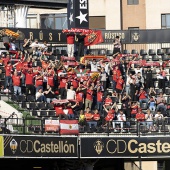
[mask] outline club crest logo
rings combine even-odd
[[[90,43],[94,41],[97,37],[97,34],[95,33],[90,33],[92,34],[88,35],[88,42],[90,42]]]
[[[18,144],[15,140],[16,139],[12,139],[12,141],[10,143],[10,147],[13,154],[15,154],[16,150],[17,150]]]
[[[132,36],[132,40],[136,42],[137,41],[138,41],[140,37],[139,33],[133,33]]]
[[[98,139],[97,141],[96,139],[96,143],[95,141],[93,145],[94,147],[94,148],[98,155],[102,153],[100,152],[102,152],[104,147],[104,143],[102,141]]]

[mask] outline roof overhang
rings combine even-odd
[[[26,5],[30,7],[39,8],[43,8],[58,9],[66,8],[67,6],[68,0],[25,0],[15,1],[15,2],[12,0],[1,0],[1,5],[0,3],[1,7],[3,5]]]

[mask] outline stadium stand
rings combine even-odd
[[[36,52],[30,55],[22,54],[19,58],[15,58],[18,51],[14,53],[4,50],[0,52],[0,76],[1,96],[8,94],[10,100],[15,103],[35,119],[34,121],[46,118],[47,119],[70,120],[74,119],[79,121],[79,134],[92,133],[125,133],[135,133],[140,129],[140,133],[152,133],[156,131],[165,133],[169,132],[170,118],[169,100],[170,96],[169,79],[169,65],[170,49],[165,50],[161,49],[149,49],[148,51],[141,49],[139,53],[134,48],[131,52],[124,50],[122,54],[112,55],[114,51],[105,49],[91,49],[86,51],[93,58],[83,60],[77,61],[73,58],[67,57],[67,50],[56,50],[53,54],[49,53],[43,53],[39,56]],[[30,124],[27,130],[33,133],[39,133],[43,125],[36,125]],[[139,118],[136,117],[140,110],[144,116]],[[153,117],[147,120],[148,109]],[[156,122],[161,119],[164,123],[160,125]],[[123,111],[124,118],[120,117],[120,111]],[[152,127],[147,126],[149,121],[152,122]],[[162,118],[156,117],[159,111]],[[95,58],[97,54],[105,57]],[[113,128],[114,121],[119,122]],[[119,126],[123,120],[123,127]]]

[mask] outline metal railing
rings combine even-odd
[[[160,136],[170,135],[169,126],[170,126],[167,120],[168,119],[165,119],[160,122],[158,121],[153,122],[153,126],[152,127],[148,129],[147,125],[148,121],[139,122],[137,121],[127,121],[123,122],[123,127],[121,128],[120,126],[122,122],[120,121],[115,121],[115,127],[113,128],[112,122],[110,122],[105,126],[94,126],[92,121],[90,127],[87,123],[83,126],[79,126],[79,135],[101,135],[109,136],[116,135],[127,136],[133,135],[137,136],[156,135],[162,135]],[[46,119],[50,119],[52,118],[38,117],[34,118],[30,117],[20,118],[8,117],[10,118],[1,118],[0,121],[0,133],[4,134],[8,133],[19,134],[48,134],[48,133],[45,129],[45,121]],[[60,129],[56,130],[58,131],[53,131],[49,132],[55,135],[60,135]],[[53,120],[59,118],[55,117],[57,118],[53,118]]]

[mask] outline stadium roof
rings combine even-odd
[[[5,1],[7,0],[1,0],[1,6],[4,5],[27,5],[31,7],[38,8],[43,8],[58,9],[66,8],[67,6],[68,0],[25,0],[15,1],[11,0]]]

